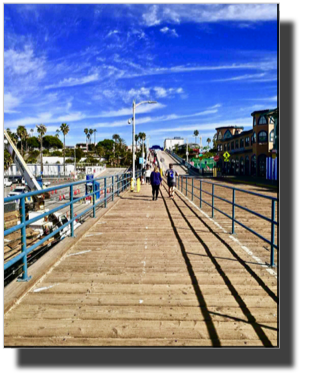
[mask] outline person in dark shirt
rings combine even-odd
[[[159,187],[162,181],[162,179],[161,175],[157,166],[155,166],[154,170],[151,174],[150,179],[152,187],[152,192],[153,200],[157,200],[158,199]]]
[[[176,186],[176,178],[178,175],[178,174],[173,168],[173,164],[169,163],[169,168],[166,172],[167,181],[169,189],[169,197],[174,198],[174,189]]]

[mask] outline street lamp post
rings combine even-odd
[[[186,160],[188,164],[188,154],[189,156],[188,147],[188,138],[185,140],[187,141],[186,148]]]
[[[134,147],[135,141],[135,115],[136,109],[139,105],[144,104],[155,104],[158,102],[154,101],[144,101],[137,104],[136,103],[134,99],[133,104],[133,117],[128,122],[130,125],[132,122],[132,159],[133,157],[132,168],[133,172],[132,177],[134,184],[135,182],[135,145]]]
[[[75,179],[76,177],[76,146],[74,146],[74,165]]]

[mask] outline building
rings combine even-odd
[[[217,134],[217,138],[216,142],[217,148],[217,153],[220,158],[217,165],[223,173],[233,175],[249,175],[253,176],[266,177],[266,157],[272,157],[272,151],[277,150],[277,145],[278,140],[275,140],[275,134],[278,134],[278,109],[268,110],[255,111],[251,114],[253,118],[253,129],[245,131],[242,126],[228,126],[216,128]],[[230,153],[229,162],[224,161],[224,153]]]
[[[183,145],[184,143],[184,139],[180,137],[175,137],[173,138],[166,138],[164,141],[164,149],[173,150],[176,144],[177,145]]]

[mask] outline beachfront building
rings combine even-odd
[[[275,139],[275,135],[278,130],[278,120],[277,122],[278,113],[278,109],[268,110],[255,111],[251,114],[253,118],[253,129],[245,131],[242,126],[228,126],[216,128],[217,134],[217,153],[220,158],[217,164],[224,174],[233,175],[240,175],[266,177],[266,157],[272,157],[272,152],[278,148]],[[223,154],[227,152],[230,154],[229,161],[225,163]]]
[[[184,139],[180,137],[176,137],[172,138],[166,138],[164,141],[164,149],[170,150],[174,150],[174,147],[177,145],[183,145],[184,143]]]

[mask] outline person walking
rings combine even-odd
[[[162,178],[160,173],[158,167],[155,167],[153,172],[152,172],[150,177],[152,188],[152,192],[153,200],[157,200],[158,199],[159,187],[162,181]]]
[[[174,197],[174,190],[176,186],[176,178],[178,175],[178,174],[173,168],[173,164],[171,163],[169,164],[169,168],[166,172],[165,176],[167,177],[167,181],[169,189],[169,197],[175,198]]]
[[[147,165],[147,168],[145,174],[146,180],[146,184],[150,184],[150,182],[151,170],[149,165]]]

